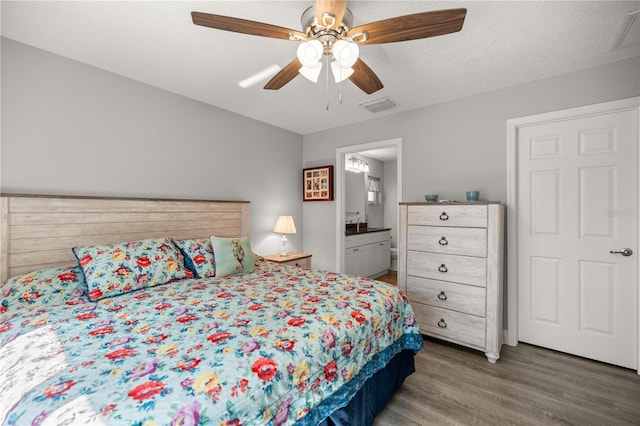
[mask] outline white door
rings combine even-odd
[[[518,336],[521,341],[633,369],[638,367],[638,275],[637,267],[638,245],[638,113],[636,109],[518,127],[518,173]],[[629,256],[611,253],[628,247],[633,253]]]

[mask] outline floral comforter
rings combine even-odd
[[[421,350],[422,342],[408,299],[393,286],[363,278],[263,263],[253,273],[222,278],[188,279],[95,302],[84,299],[65,304],[47,304],[38,299],[31,303],[5,306],[0,315],[0,420],[5,425],[53,424],[202,425],[258,425],[315,424],[346,403],[366,379],[385,366],[386,362],[403,349]]]

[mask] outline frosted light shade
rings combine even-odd
[[[296,230],[294,222],[292,216],[279,216],[273,230],[274,233],[287,234],[295,234]]]
[[[359,51],[359,46],[354,43],[342,40],[339,40],[334,43],[332,50],[333,55],[335,59],[339,63],[342,68],[349,68],[353,66],[358,59]]]
[[[353,68],[342,68],[338,62],[334,60],[331,63],[331,68],[334,79],[336,83],[340,82],[346,79],[351,76],[354,72]]]
[[[321,42],[317,40],[311,40],[300,44],[297,49],[297,56],[301,63],[306,67],[312,67],[318,63],[322,57],[323,53],[323,47]]]
[[[312,67],[303,66],[298,72],[306,78],[315,83],[317,83],[322,67],[322,63],[318,62]]]

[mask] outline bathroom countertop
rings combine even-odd
[[[359,235],[368,233],[385,231],[389,231],[392,229],[390,228],[368,228],[358,231],[359,232],[353,231],[345,231],[345,236]]]

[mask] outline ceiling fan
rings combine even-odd
[[[353,17],[346,0],[316,0],[315,5],[310,7],[303,13],[301,18],[303,31],[299,31],[264,23],[237,18],[194,11],[191,15],[194,24],[211,28],[246,34],[301,42],[297,51],[297,57],[271,78],[263,89],[278,90],[300,74],[316,83],[324,61],[330,67],[336,83],[347,78],[368,95],[383,88],[383,84],[374,72],[359,57],[359,45],[389,43],[433,37],[461,31],[467,11],[463,8],[424,12],[391,18],[363,25],[352,27]]]

